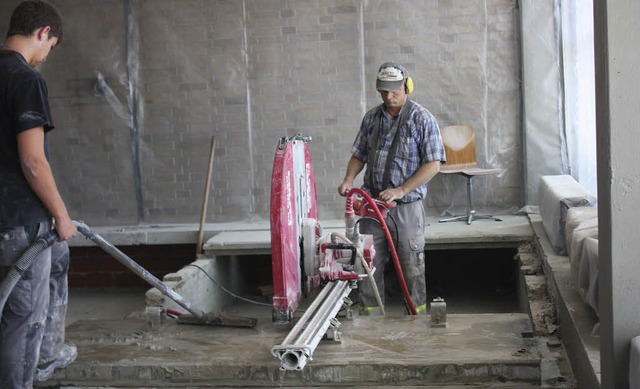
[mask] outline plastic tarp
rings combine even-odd
[[[567,255],[567,250],[566,232],[567,212],[574,207],[594,207],[597,203],[596,199],[583,187],[578,183],[569,175],[559,175],[555,176],[542,176],[539,185],[539,207],[544,229],[556,253],[560,255]]]
[[[338,2],[265,2],[261,0],[217,1],[183,0],[105,0],[98,2],[59,0],[55,2],[65,18],[65,42],[52,53],[40,69],[48,81],[56,127],[50,138],[50,156],[59,187],[72,214],[94,226],[198,222],[206,180],[211,136],[217,140],[207,222],[262,221],[268,220],[271,170],[276,144],[281,137],[302,134],[313,138],[309,146],[315,170],[320,220],[342,218],[344,199],[337,194],[363,114],[382,101],[374,86],[379,64],[393,59],[406,65],[416,85],[411,97],[431,111],[441,125],[466,124],[473,126],[478,140],[477,155],[480,166],[503,169],[502,175],[475,180],[475,201],[478,212],[505,213],[522,207],[522,157],[518,6],[516,0],[444,1],[349,0]],[[426,203],[429,214],[466,209],[466,183],[464,177],[437,177],[431,182]],[[0,5],[0,20],[8,20],[12,8],[9,3]]]
[[[212,135],[217,139],[208,221],[267,220],[272,160],[278,138],[299,133],[313,137],[310,148],[316,173],[320,219],[341,217],[343,201],[337,192],[362,115],[381,101],[373,86],[379,63],[394,59],[406,65],[416,85],[411,97],[431,111],[441,125],[471,124],[477,135],[477,157],[480,167],[504,169],[502,174],[474,181],[477,212],[506,213],[537,202],[537,180],[544,174],[570,174],[582,184],[582,167],[596,161],[591,152],[576,154],[571,147],[588,144],[582,133],[590,114],[575,111],[589,102],[568,102],[576,96],[588,96],[588,67],[581,66],[588,52],[570,49],[571,41],[587,42],[584,12],[571,2],[498,0],[435,2],[426,1],[348,0],[336,5],[331,3],[239,1],[233,2],[204,2],[196,0],[105,0],[98,2],[56,1],[65,18],[65,40],[40,68],[48,81],[57,130],[50,138],[50,158],[63,196],[74,214],[95,226],[162,222],[177,223],[198,221],[207,172],[207,160]],[[457,213],[466,209],[466,183],[464,177],[438,175],[431,181],[426,206],[430,214]],[[8,20],[13,4],[0,4],[1,20]]]
[[[525,204],[537,204],[537,190],[542,175],[571,175],[593,194],[597,194],[595,127],[595,99],[592,6],[575,0],[562,1],[556,0],[547,1],[525,0],[521,2],[523,106],[523,134],[525,169]]]

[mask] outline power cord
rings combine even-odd
[[[396,243],[399,242],[399,237],[398,226],[396,221],[394,217],[389,213],[387,216],[393,223],[395,227],[395,240],[394,244],[398,244]],[[381,225],[380,221],[373,217],[369,216],[364,216],[358,219],[357,219],[354,225],[354,226],[358,226],[359,222],[366,219],[375,222],[379,224],[377,225]]]
[[[248,299],[240,296],[230,291],[217,282],[217,281],[208,274],[206,270],[199,266],[194,264],[190,264],[186,266],[191,266],[197,268],[201,271],[219,288],[228,294],[236,298],[246,302],[258,305],[268,306],[270,307],[273,305]]]

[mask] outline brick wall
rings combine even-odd
[[[127,267],[98,247],[71,247],[70,256],[69,287],[74,288],[87,288],[108,289],[121,288],[125,289],[152,288],[149,284]],[[195,260],[195,245],[150,245],[146,246],[124,246],[118,248],[135,262],[144,268],[161,281],[163,276],[169,273],[175,272]]]
[[[336,193],[363,113],[381,101],[373,87],[378,64],[391,59],[405,63],[417,86],[412,98],[426,106],[442,124],[472,124],[478,133],[480,163],[505,168],[505,174],[476,181],[477,206],[497,210],[520,206],[521,179],[520,94],[515,0],[374,0],[133,0],[134,47],[127,47],[125,0],[53,0],[65,17],[65,43],[54,50],[41,70],[47,78],[57,128],[50,138],[52,164],[62,193],[74,218],[94,226],[145,223],[175,223],[198,222],[204,189],[211,136],[217,139],[208,221],[222,222],[268,217],[271,169],[275,145],[280,137],[300,133],[314,137],[310,149],[313,158],[321,218],[339,218],[345,204]],[[436,176],[430,187],[429,207],[435,213],[455,203],[465,205],[464,182]],[[133,59],[140,104],[136,116],[139,133],[131,133],[127,58]],[[10,0],[0,4],[0,30],[4,30],[10,13],[17,1]],[[132,135],[139,139],[139,164],[134,163]],[[98,75],[106,81],[98,88]]]

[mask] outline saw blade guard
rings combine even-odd
[[[273,287],[273,320],[277,322],[288,322],[292,320],[294,312],[298,307],[301,295],[302,271],[300,263],[301,254],[302,220],[307,219],[317,220],[318,216],[317,205],[317,197],[314,173],[310,154],[307,143],[311,141],[311,137],[298,136],[281,138],[276,148],[272,173],[270,218],[272,257]]]

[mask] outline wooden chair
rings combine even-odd
[[[472,127],[464,125],[454,125],[442,128],[441,131],[447,159],[447,163],[441,166],[440,173],[461,175],[467,178],[467,211],[465,214],[455,215],[449,218],[439,220],[440,222],[459,221],[466,220],[469,226],[476,219],[491,219],[497,221],[502,221],[502,219],[488,215],[484,215],[476,214],[474,207],[473,184],[473,178],[477,176],[495,175],[500,173],[503,169],[487,169],[479,167],[476,160],[476,139],[474,131]]]

